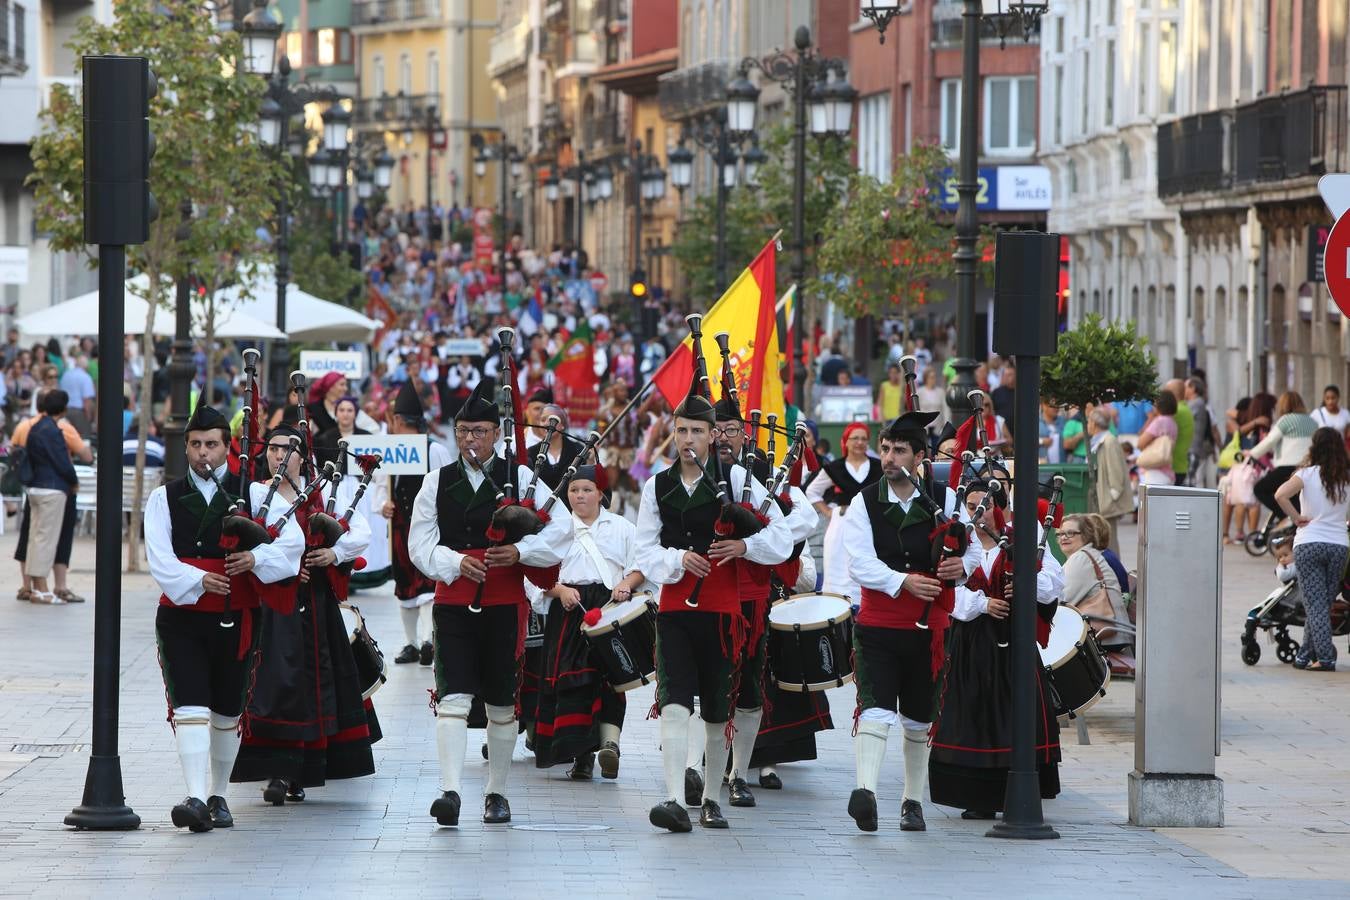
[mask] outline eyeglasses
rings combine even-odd
[[[1076,530],[1060,530],[1057,536],[1061,539],[1068,537],[1080,537],[1082,533]]]
[[[483,427],[468,428],[464,427],[456,427],[454,431],[456,437],[460,439],[471,436],[480,440],[486,439],[490,435],[491,431],[489,428]]]
[[[739,433],[743,433],[743,429],[739,427],[730,426],[721,428],[715,427],[711,430],[711,434],[715,437],[730,437]]]

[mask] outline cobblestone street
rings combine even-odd
[[[1061,797],[1045,806],[1062,840],[1024,844],[986,839],[984,823],[961,821],[958,812],[927,805],[928,833],[901,835],[898,825],[902,765],[894,745],[883,770],[881,831],[870,836],[858,832],[843,810],[855,775],[848,725],[854,700],[851,687],[830,693],[837,730],[821,735],[819,762],[784,766],[785,791],[757,791],[758,809],[727,808],[731,831],[670,835],[651,828],[645,814],[661,790],[657,724],[644,719],[652,689],[632,696],[620,780],[578,784],[563,780],[564,767],[539,772],[520,747],[510,786],[513,825],[487,828],[475,816],[486,767],[471,733],[464,822],[458,830],[436,829],[426,810],[438,787],[432,721],[426,707],[431,670],[400,665],[375,699],[386,737],[376,748],[377,776],[313,790],[304,804],[264,807],[256,788],[231,787],[236,828],[196,837],[170,827],[167,811],[183,794],[152,638],[154,592],[146,575],[125,577],[120,750],[128,802],[144,820],[139,832],[76,833],[61,820],[80,799],[90,737],[92,603],[52,608],[15,603],[8,588],[0,611],[0,876],[2,896],[284,896],[408,892],[410,896],[548,896],[557,891],[606,897],[924,895],[1078,896],[1102,888],[1132,896],[1266,897],[1349,893],[1350,776],[1343,758],[1350,731],[1346,695],[1350,675],[1309,676],[1277,663],[1270,647],[1255,668],[1239,663],[1237,637],[1245,611],[1270,589],[1270,564],[1231,548],[1225,552],[1224,729],[1218,772],[1225,782],[1227,828],[1152,831],[1126,826],[1126,776],[1133,762],[1133,685],[1118,682],[1088,716],[1091,744],[1081,747],[1066,728]],[[387,589],[357,598],[374,634],[389,652],[401,644],[397,610]],[[78,539],[72,587],[93,599],[92,540]],[[13,530],[0,539],[0,555],[9,560]]]

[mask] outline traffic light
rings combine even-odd
[[[149,125],[149,102],[157,93],[157,83],[145,57],[87,56],[83,57],[84,134],[84,235],[87,244],[114,245],[140,244],[148,241],[150,224],[157,216],[157,206],[149,188],[150,162],[156,146]]]
[[[635,299],[641,300],[646,298],[648,291],[648,287],[644,270],[639,268],[632,273],[630,284],[630,295]]]

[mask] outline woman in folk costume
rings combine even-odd
[[[363,517],[352,516],[347,530],[332,548],[317,547],[311,537],[296,584],[295,612],[287,614],[264,613],[262,659],[248,707],[250,726],[231,777],[232,782],[266,781],[263,799],[274,805],[305,800],[305,788],[321,786],[328,780],[357,777],[375,772],[371,745],[379,736],[378,722],[364,700],[347,632],[339,613],[337,589],[346,592],[345,578],[335,570],[353,564],[369,542],[369,528]],[[309,479],[305,474],[304,450],[294,451],[291,445],[306,446],[303,430],[284,424],[269,431],[265,439],[266,460],[277,485],[273,505],[286,509],[294,505]],[[303,501],[293,514],[304,533],[310,535],[313,515],[322,509],[322,493]],[[352,505],[354,488],[339,484],[336,503]]]
[[[805,487],[805,495],[820,515],[828,520],[823,549],[823,592],[844,595],[854,604],[858,603],[861,589],[849,573],[848,549],[843,540],[843,519],[853,498],[866,486],[877,482],[883,476],[880,461],[869,453],[870,431],[866,423],[854,422],[845,427],[841,440],[845,453],[819,469]]]
[[[980,567],[956,591],[946,662],[939,684],[939,710],[930,737],[929,784],[932,802],[962,809],[964,819],[993,819],[1004,807],[1006,781],[1011,762],[1012,648],[998,646],[1005,638],[1012,597],[1012,561],[998,538],[1004,532],[1001,512],[992,503],[982,510],[989,483],[977,480],[968,487],[962,517],[971,522],[978,514],[975,531],[981,553]],[[1061,758],[1058,723],[1050,707],[1038,657],[1035,669],[1038,701],[1036,755],[1042,798],[1051,799],[1059,793],[1058,763]],[[1043,646],[1064,585],[1062,568],[1052,555],[1045,553],[1037,578],[1037,637]]]
[[[528,584],[526,590],[536,611],[546,611],[541,678],[534,746],[537,767],[545,768],[573,761],[569,776],[575,780],[591,780],[597,751],[603,778],[614,779],[619,774],[619,739],[626,708],[625,695],[612,690],[580,629],[588,614],[610,602],[627,602],[645,579],[635,566],[635,525],[603,507],[607,482],[603,468],[584,464],[566,487],[573,525],[573,540],[561,567],[558,583],[545,591]]]

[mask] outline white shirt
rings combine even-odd
[[[1342,434],[1350,424],[1350,411],[1342,407],[1334,414],[1328,413],[1325,407],[1320,407],[1311,414],[1313,418],[1320,427],[1330,427]]]
[[[1048,552],[1043,557],[1042,566],[1037,576],[1037,602],[1048,605],[1058,603],[1063,595],[1064,580],[1063,569],[1053,555]],[[972,591],[962,585],[955,588],[955,606],[951,616],[960,621],[970,621],[987,612],[989,597],[982,591]],[[998,545],[986,549],[978,540],[973,540],[971,545],[979,547],[981,555],[980,567],[987,577],[992,574],[1001,551]]]
[[[794,486],[789,486],[788,492],[792,507],[787,516],[788,525],[794,545],[810,538],[816,531],[819,519],[819,515],[801,488]]]
[[[409,554],[413,564],[429,578],[449,584],[460,577],[463,553],[441,545],[437,506],[439,482],[445,466],[432,471],[425,477],[414,503],[408,539]],[[571,540],[571,527],[568,516],[557,514],[540,532],[524,537],[514,545],[519,552],[521,564],[533,567],[546,567],[561,563]],[[464,464],[465,478],[475,492],[485,479],[484,474],[472,465]],[[541,480],[536,486],[536,501],[540,507],[553,490]],[[530,470],[517,464],[516,484],[524,486],[531,477]],[[560,514],[566,508],[558,506],[557,510]]]
[[[1345,491],[1345,495],[1340,502],[1333,501],[1326,495],[1318,466],[1309,466],[1295,471],[1294,475],[1301,479],[1303,486],[1300,497],[1301,514],[1312,519],[1308,524],[1297,529],[1294,539],[1294,547],[1310,543],[1324,543],[1346,546],[1350,544],[1347,534],[1347,513],[1350,508],[1350,487]]]
[[[146,551],[151,573],[164,595],[177,606],[194,606],[205,592],[202,586],[203,570],[183,562],[174,554],[166,485],[153,490],[147,503],[144,523]],[[305,536],[292,517],[274,541],[257,546],[252,552],[255,560],[253,573],[261,583],[273,583],[298,575],[301,557],[305,547]],[[202,478],[190,470],[188,476],[190,484],[198,490],[209,504],[217,490],[214,481]],[[252,508],[258,509],[267,492],[267,485],[256,483],[249,486]],[[268,525],[274,524],[288,508],[288,504],[274,504],[266,519]],[[224,477],[226,467],[222,466],[217,472],[218,477]]]
[[[359,508],[354,510],[349,520],[349,528],[332,548],[336,555],[336,564],[352,562],[366,550],[371,541],[372,529],[366,516]],[[352,505],[358,480],[350,477],[344,477],[336,484],[337,499],[334,505],[334,517],[340,519]],[[325,502],[333,496],[333,486],[330,482],[324,489]]]
[[[634,564],[636,527],[626,519],[602,508],[596,519],[588,526],[573,514],[566,517],[572,529],[573,537],[562,561],[558,581],[563,584],[572,585],[603,584],[605,579],[598,569],[593,558],[581,541],[575,537],[578,529],[587,528],[609,570],[609,575],[615,584],[638,569]],[[527,596],[537,612],[546,613],[552,599],[543,595],[545,591],[527,581],[525,587]]]
[[[675,584],[685,576],[683,560],[686,549],[664,547],[660,542],[661,523],[656,494],[656,477],[644,481],[638,512],[636,566],[654,584]],[[785,561],[791,553],[794,542],[787,520],[776,503],[771,503],[768,510],[769,523],[759,532],[743,539],[746,546],[746,560],[765,565],[774,565]],[[739,497],[744,487],[745,469],[739,465],[733,465],[728,474],[731,495]],[[766,489],[751,476],[751,501],[757,508],[767,495]],[[680,482],[691,497],[700,482],[691,483],[684,481],[681,473]]]
[[[861,587],[879,591],[898,598],[908,574],[891,568],[877,557],[870,518],[867,511],[864,493],[859,493],[853,498],[843,519],[843,542],[849,549],[849,574]],[[983,558],[979,541],[972,539],[962,559],[966,575],[972,574]],[[916,498],[912,493],[908,499],[901,499],[887,482],[888,501],[898,503],[907,514]],[[878,490],[874,484],[867,490]]]
[[[825,494],[829,489],[836,486],[825,467],[821,467],[817,472],[805,489],[805,496],[811,504],[823,502]],[[862,484],[870,471],[871,459],[869,455],[869,459],[858,465],[853,464],[845,458],[844,463],[845,469],[857,483]]]

